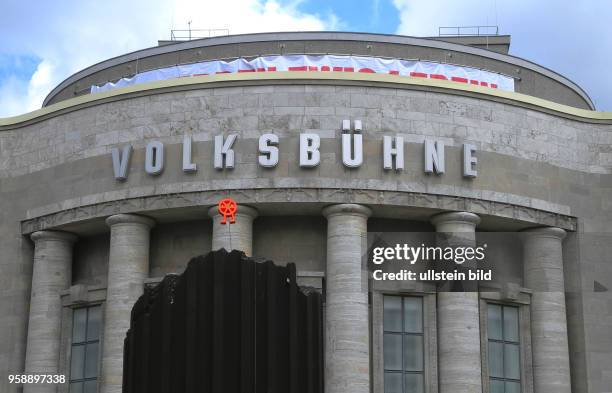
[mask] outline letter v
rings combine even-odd
[[[123,149],[122,154],[117,147],[111,149],[113,166],[114,176],[116,180],[123,181],[127,180],[127,173],[132,149],[131,145],[126,145]]]

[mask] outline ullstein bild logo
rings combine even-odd
[[[352,131],[350,120],[342,120],[342,164],[349,168],[359,168],[363,163],[363,145],[362,124],[361,120],[354,120]],[[383,136],[382,146],[383,164],[383,169],[400,171],[404,169],[404,139],[400,136]],[[221,135],[215,136],[213,165],[217,170],[231,169],[235,168],[235,154],[233,147],[237,139],[238,134],[230,134],[225,137]],[[321,140],[319,134],[309,133],[301,133],[299,140],[299,166],[303,168],[311,168],[319,165]],[[425,173],[434,173],[439,175],[445,173],[445,146],[442,140],[424,140],[424,163]],[[268,133],[260,135],[258,143],[258,162],[261,167],[274,168],[279,163],[279,135]],[[162,173],[164,168],[164,144],[158,141],[151,141],[146,145],[145,158],[145,172],[151,175],[158,175]],[[130,158],[133,150],[131,145],[126,145],[122,149],[113,148],[111,152],[115,179],[122,181],[127,179]],[[476,163],[476,146],[464,142],[463,147],[462,173],[465,178],[473,178],[477,176]],[[190,136],[185,136],[183,141],[182,164],[182,170],[187,173],[197,171],[197,167],[192,158],[192,141]]]

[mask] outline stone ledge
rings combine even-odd
[[[79,109],[137,96],[153,95],[176,91],[181,91],[208,88],[276,84],[296,84],[300,85],[315,84],[352,85],[368,87],[387,87],[442,92],[479,98],[526,108],[588,123],[602,123],[609,124],[612,119],[612,114],[608,112],[600,112],[572,107],[528,95],[446,81],[381,74],[334,72],[299,72],[250,73],[224,74],[174,79],[150,82],[90,95],[75,97],[23,115],[0,119],[0,131],[17,128]]]
[[[313,204],[356,203],[371,206],[376,217],[376,206],[387,206],[431,209],[433,213],[437,211],[462,211],[514,220],[533,225],[553,226],[573,231],[577,228],[576,217],[506,203],[453,196],[393,191],[315,188],[279,188],[275,189],[242,189],[189,192],[137,197],[81,206],[21,221],[21,234],[30,234],[36,231],[59,228],[66,225],[96,219],[102,219],[114,214],[127,213],[144,213],[154,211],[194,207],[206,208],[215,205],[220,199],[230,196],[238,202],[255,206],[259,203],[290,203]]]
[[[149,186],[140,186],[119,190],[86,195],[42,206],[34,207],[26,211],[25,220],[41,217],[68,210],[99,204],[111,203],[121,200],[132,200],[144,197],[152,198],[158,195],[188,195],[195,192],[214,191],[229,192],[243,190],[298,190],[327,189],[333,194],[346,192],[350,195],[366,192],[398,192],[419,195],[441,195],[450,197],[447,207],[442,207],[443,210],[462,210],[453,206],[452,198],[457,197],[476,201],[495,202],[534,209],[567,216],[571,215],[571,207],[537,199],[514,194],[482,190],[475,190],[458,186],[436,185],[428,188],[419,182],[391,182],[374,179],[348,179],[344,180],[336,179],[323,179],[277,178],[273,179],[261,178],[257,179],[215,180],[167,183],[157,187]],[[267,192],[256,194],[257,202],[267,202],[262,195],[267,195]],[[287,198],[292,198],[292,191],[287,191]]]

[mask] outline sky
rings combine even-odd
[[[609,72],[612,55],[612,0],[427,0],[171,0],[64,0],[46,1],[0,0],[0,117],[18,115],[40,108],[44,97],[58,84],[73,73],[105,59],[156,45],[158,39],[169,39],[171,29],[186,29],[190,20],[192,29],[228,29],[230,34],[276,31],[333,30],[424,36],[438,35],[438,26],[498,25],[500,34],[510,34],[512,38],[510,53],[557,71],[582,86],[593,100],[598,110],[612,111],[612,77]]]

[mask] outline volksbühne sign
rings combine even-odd
[[[361,120],[355,120],[351,131],[351,123],[348,119],[342,122],[342,132],[341,140],[343,165],[349,168],[359,168],[363,163],[363,145],[362,124]],[[238,134],[220,135],[214,137],[213,167],[219,170],[233,169],[235,165],[235,154],[233,147],[238,137]],[[321,139],[319,135],[314,133],[301,133],[299,137],[299,166],[305,168],[311,168],[319,165],[321,158],[320,153]],[[399,171],[404,170],[404,139],[400,136],[383,136],[383,169]],[[440,175],[445,172],[445,146],[442,140],[424,140],[424,163],[425,173],[432,173]],[[279,136],[271,133],[261,134],[258,140],[258,164],[263,167],[274,168],[279,164]],[[164,144],[158,141],[151,141],[146,145],[145,156],[145,172],[153,176],[161,174],[164,168]],[[115,147],[111,150],[114,175],[115,179],[122,181],[127,180],[130,157],[132,153],[132,145],[127,145],[120,149]],[[464,143],[462,157],[462,171],[464,177],[472,178],[477,176],[476,166],[477,162],[475,145]],[[197,167],[192,158],[192,140],[190,136],[185,136],[183,140],[182,169],[186,173],[197,171]]]

